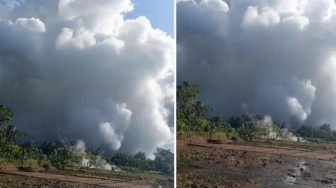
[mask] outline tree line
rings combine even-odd
[[[13,111],[8,107],[4,105],[0,105],[0,163],[2,164],[0,168],[4,167],[8,164],[14,164],[21,168],[26,167],[39,166],[47,168],[54,167],[60,169],[64,169],[68,167],[78,166],[85,158],[86,160],[85,167],[90,168],[97,165],[98,160],[102,159],[110,164],[113,164],[119,167],[126,169],[150,171],[157,171],[166,175],[173,175],[174,169],[174,156],[171,151],[160,148],[159,147],[155,153],[155,160],[148,159],[144,152],[139,152],[134,155],[122,152],[118,152],[113,156],[100,156],[100,149],[93,150],[91,149],[86,149],[85,152],[73,152],[70,148],[76,145],[76,141],[63,142],[59,141],[49,142],[45,142],[38,146],[31,140],[27,141],[22,144],[18,144],[18,140],[26,135],[25,133],[17,129],[15,125],[11,124],[14,117]]]
[[[177,86],[177,92],[176,96],[177,102],[177,122],[176,120],[177,137],[191,137],[191,135],[202,135],[206,134],[210,140],[220,139],[220,135],[231,138],[240,138],[246,141],[250,141],[255,138],[260,138],[269,134],[271,129],[278,137],[285,137],[288,132],[282,130],[287,130],[297,136],[308,138],[313,138],[328,141],[336,141],[336,131],[331,129],[330,124],[324,124],[320,126],[316,125],[311,125],[304,123],[296,129],[291,128],[285,121],[281,123],[277,122],[272,122],[266,126],[259,126],[259,122],[263,120],[264,116],[258,115],[250,116],[252,115],[242,115],[239,117],[232,116],[226,120],[220,115],[208,116],[212,109],[199,99],[200,91],[196,85],[190,82],[184,81],[182,84]]]

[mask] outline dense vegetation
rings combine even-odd
[[[138,152],[137,154],[133,155],[126,153],[118,152],[113,156],[108,156],[100,157],[100,149],[94,150],[87,149],[83,152],[74,152],[70,149],[76,145],[76,141],[64,142],[59,141],[49,142],[45,142],[38,146],[31,140],[20,144],[17,143],[18,139],[26,135],[10,123],[14,119],[14,114],[10,108],[0,104],[0,157],[1,167],[3,167],[7,164],[14,164],[20,167],[30,167],[35,166],[54,167],[59,169],[63,169],[68,167],[77,166],[86,158],[87,162],[84,166],[88,168],[99,165],[96,164],[100,161],[106,161],[110,164],[113,164],[123,169],[153,171],[157,171],[167,175],[173,175],[174,169],[174,154],[169,150],[158,148],[155,154],[155,160],[148,159],[144,152]]]
[[[297,134],[302,137],[309,138],[313,138],[322,140],[326,141],[330,141],[335,142],[336,140],[336,131],[331,129],[330,125],[328,124],[324,124],[320,126],[316,126],[305,124],[298,129],[297,130]]]
[[[177,86],[177,126],[176,124],[177,131],[177,137],[189,137],[192,135],[206,135],[211,140],[217,139],[219,140],[221,136],[232,138],[240,138],[246,141],[250,141],[255,138],[267,137],[271,132],[282,138],[294,136],[288,133],[293,133],[298,136],[306,138],[312,138],[327,141],[336,141],[336,131],[331,129],[330,124],[324,124],[320,126],[304,124],[300,125],[298,129],[292,129],[288,130],[289,127],[286,122],[280,123],[276,122],[264,123],[260,123],[264,120],[264,116],[256,115],[257,116],[243,115],[239,117],[231,117],[226,120],[221,116],[217,115],[213,117],[209,117],[209,113],[213,110],[198,99],[200,92],[196,85],[190,82],[183,82],[182,85]]]

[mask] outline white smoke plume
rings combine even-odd
[[[15,113],[15,125],[27,133],[29,139],[33,139],[37,142],[50,141],[60,138],[75,140],[83,140],[91,148],[103,147],[108,153],[119,150],[135,153],[139,151],[143,151],[150,155],[159,147],[163,146],[172,137],[174,96],[175,87],[173,75],[175,70],[174,59],[174,40],[164,32],[153,28],[149,20],[143,16],[133,19],[126,19],[124,15],[133,10],[134,6],[130,0],[27,0],[10,6],[4,2],[0,3],[0,104],[8,105]]]
[[[336,128],[336,106],[332,101],[336,101],[336,73],[336,4],[334,0],[236,0],[232,1],[212,0],[184,0],[177,3],[177,79],[179,83],[183,81],[190,81],[198,85],[201,91],[201,98],[209,105],[213,107],[215,113],[228,117],[232,115],[239,116],[244,113],[243,104],[251,113],[263,115],[268,114],[277,122],[287,121],[293,127],[300,125],[303,121],[320,125],[325,122],[330,123]]]
[[[95,168],[109,170],[115,169],[115,166],[110,164],[104,159],[100,156],[99,156],[96,158],[95,159],[93,166],[90,168]]]
[[[69,147],[70,150],[73,155],[81,156],[82,157],[79,164],[78,165],[82,167],[87,167],[101,169],[110,170],[115,169],[115,166],[110,164],[104,159],[100,156],[94,156],[94,157],[93,161],[91,161],[87,158],[85,156],[86,149],[85,144],[86,143],[82,140],[78,140],[75,145]]]
[[[255,122],[255,123],[257,127],[264,129],[268,130],[267,131],[266,135],[262,135],[263,138],[271,138],[273,139],[279,136],[273,129],[273,124],[272,117],[268,115],[266,115],[260,120],[251,119]]]
[[[289,131],[288,128],[284,128],[280,129],[279,127],[279,131],[274,130],[276,125],[274,123],[271,116],[267,115],[265,115],[261,120],[257,120],[253,119],[253,121],[256,123],[257,127],[264,128],[268,129],[266,135],[262,135],[263,138],[270,138],[278,140],[279,140],[298,141],[298,137],[293,134],[293,132]],[[304,141],[301,137],[300,140],[300,141]]]
[[[265,126],[271,125],[273,124],[272,117],[268,115],[266,115],[260,120],[256,120],[257,127],[258,126],[262,127]]]
[[[76,154],[81,154],[86,152],[85,142],[82,140],[78,140],[75,145],[69,146],[69,151],[70,149],[71,153]]]
[[[287,140],[294,141],[298,141],[298,137],[296,136],[286,128],[282,129],[281,130],[281,135],[283,137],[278,139]],[[302,138],[301,140],[303,140]]]

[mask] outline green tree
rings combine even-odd
[[[24,135],[24,133],[16,129],[17,128],[13,125],[9,124],[12,120],[14,116],[14,114],[10,108],[3,105],[0,105],[0,157],[4,157],[7,158],[11,157],[8,154],[8,147],[9,147],[15,143],[20,137]]]
[[[17,130],[15,126],[10,124],[14,116],[14,114],[10,108],[4,105],[0,105],[0,159],[1,157],[4,167],[8,160],[11,160],[13,156],[12,155],[14,151],[11,147],[18,138],[24,135],[23,132]]]
[[[185,134],[187,131],[187,126],[185,122],[184,123],[184,119],[180,118],[177,118],[176,121],[176,126],[177,130],[176,130],[178,138],[179,137],[185,135]]]
[[[236,129],[240,128],[241,124],[242,126],[242,121],[240,117],[237,117],[231,116],[229,120],[229,124],[234,128]]]
[[[56,167],[56,168],[63,169],[66,167],[70,166],[72,162],[72,156],[70,151],[64,147],[60,148],[58,148],[53,151],[50,157],[50,161],[52,165]]]
[[[207,131],[207,129],[210,125],[211,122],[210,122],[206,119],[203,118],[199,120],[198,123],[199,131]]]
[[[64,147],[64,144],[60,141],[57,140],[53,142],[43,142],[41,146],[40,145],[40,149],[44,152],[43,153],[47,155],[51,155],[54,150],[60,148]]]
[[[2,138],[3,142],[3,144],[6,146],[14,144],[14,142],[16,142],[21,136],[26,135],[21,131],[17,130],[15,126],[13,125],[10,125],[6,126],[3,130]]]
[[[137,158],[142,160],[146,160],[146,156],[145,152],[140,152],[142,151],[139,152],[135,154],[135,158],[137,159]]]
[[[83,152],[85,153],[81,154],[81,165],[85,165],[87,171],[94,165],[95,161],[94,162],[95,156],[90,152]]]
[[[2,105],[0,105],[0,126],[2,127],[7,126],[8,123],[13,119],[14,115],[14,114],[10,108],[6,106]]]
[[[177,89],[177,96],[176,94],[177,102],[177,111],[179,111],[186,123],[187,127],[187,133],[189,137],[190,135],[191,129],[194,115],[195,113],[194,107],[195,100],[199,94],[199,91],[197,87],[193,84],[189,82],[183,82],[182,86],[178,86]]]
[[[254,138],[256,130],[256,125],[252,122],[254,121],[245,121],[245,123],[244,121],[239,129],[238,128],[238,133],[241,138],[246,141],[252,141],[253,137]]]
[[[217,132],[217,138],[219,141],[219,134],[222,129],[223,131],[223,128],[225,124],[224,120],[221,118],[223,117],[221,117],[217,115],[218,116],[213,117],[211,120],[211,125],[212,123],[211,127],[210,136],[210,141],[212,138],[212,134],[215,132]]]
[[[23,151],[24,149],[23,155],[24,155],[26,156],[22,158],[27,158],[29,161],[29,167],[31,167],[32,161],[33,159],[37,159],[38,158],[39,150],[35,145],[33,141],[30,140],[30,141],[25,142],[22,147]],[[22,161],[22,165],[23,167],[23,163]]]
[[[158,172],[159,171],[164,174],[169,175],[173,175],[174,173],[174,157],[173,153],[170,152],[170,150],[166,150],[164,149],[158,148],[156,153],[155,154],[155,161],[154,159],[155,168]]]
[[[214,123],[212,122],[210,122],[206,128],[206,133],[207,131],[209,135],[209,139],[212,140],[213,139],[213,135],[216,131],[216,127]]]
[[[20,156],[21,147],[17,145],[14,144],[9,146],[7,151],[9,156],[12,158],[19,158]]]
[[[130,166],[129,164],[131,157],[129,154],[122,152],[117,152],[111,159],[111,160],[115,165],[122,166]]]
[[[198,126],[194,128],[193,130],[194,132],[196,128],[198,131],[202,128],[199,123],[200,123],[201,120],[204,119],[205,114],[210,111],[210,108],[200,101],[197,101],[194,105],[193,110],[194,108],[194,113],[192,115],[193,124]]]
[[[321,125],[320,130],[331,131],[331,129],[330,124],[327,124],[325,123]]]

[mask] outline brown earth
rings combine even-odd
[[[232,144],[210,144],[203,140],[193,140],[189,141],[181,140],[177,140],[177,187],[268,187],[272,188],[293,187],[306,188],[311,187],[315,188],[324,187],[336,187],[336,161],[334,160],[336,156],[329,151],[312,151],[296,149],[272,148]]]
[[[70,176],[57,174],[34,172],[25,172],[14,170],[8,170],[6,171],[0,171],[0,188],[7,188],[12,187],[21,188],[38,188],[36,187],[47,188],[55,187],[64,188],[68,187],[81,188],[88,188],[95,187],[99,188],[118,187],[137,187],[144,188],[157,187],[161,187],[157,183],[147,180],[129,181],[127,182],[108,180],[93,178],[89,178]]]

